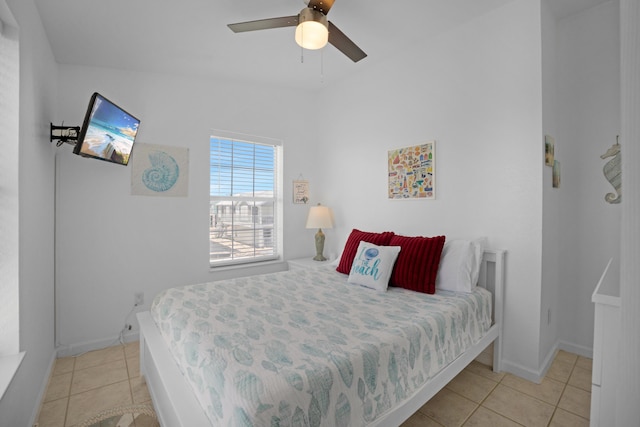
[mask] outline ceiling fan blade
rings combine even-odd
[[[274,18],[230,24],[227,25],[231,30],[237,33],[242,32],[261,30],[295,26],[298,24],[298,15]]]
[[[329,42],[353,61],[357,62],[366,57],[368,55],[361,49],[329,20]]]
[[[309,0],[308,5],[308,7],[316,10],[321,12],[325,15],[327,15],[334,3],[334,0]]]

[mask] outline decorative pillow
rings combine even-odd
[[[330,261],[329,265],[333,267],[338,267],[338,266],[340,262],[342,253],[338,257],[331,261]]]
[[[350,274],[351,267],[359,245],[360,241],[364,241],[370,243],[381,246],[387,246],[394,235],[393,232],[374,233],[370,232],[365,232],[355,229],[353,229],[345,244],[339,263],[335,271],[345,274]]]
[[[445,240],[445,236],[427,237],[410,237],[394,235],[389,243],[389,246],[400,246],[401,250],[392,273],[390,285],[404,288],[424,293],[434,294],[436,288],[435,284],[441,255]]]
[[[356,255],[353,261],[348,280],[348,283],[356,284],[379,291],[386,291],[393,268],[401,248],[397,246],[379,246],[361,240],[359,244]]]
[[[473,240],[454,240],[447,242],[444,246],[443,250],[436,282],[437,289],[469,293],[473,291],[478,281],[483,251],[486,244],[486,237]]]
[[[488,246],[488,237],[481,237],[471,241],[474,245],[475,264],[474,266],[472,278],[472,283],[476,285],[478,284],[479,277],[484,251]]]

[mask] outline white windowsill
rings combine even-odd
[[[283,261],[281,256],[278,258],[260,261],[223,264],[216,266],[210,265],[209,270],[210,273],[223,271],[255,268],[260,268],[266,266],[271,266],[279,264],[286,265],[286,261]]]
[[[25,351],[17,354],[4,356],[0,356],[0,400],[2,399],[11,382],[21,363],[25,355]]]

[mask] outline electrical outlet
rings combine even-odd
[[[135,298],[134,303],[136,306],[143,305],[144,303],[144,293],[140,292],[134,294]]]

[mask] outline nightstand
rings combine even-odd
[[[312,256],[308,256],[310,257],[287,260],[288,264],[289,270],[300,270],[298,269],[308,270],[310,269],[328,265],[332,262],[332,260],[322,261],[315,261]]]

